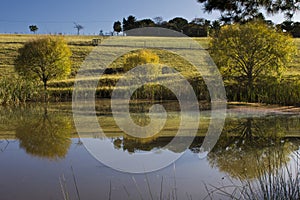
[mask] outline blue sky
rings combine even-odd
[[[220,16],[218,12],[210,14],[204,13],[201,4],[197,3],[197,0],[153,0],[149,1],[139,0],[110,0],[106,1],[100,0],[1,0],[0,15],[0,33],[29,33],[28,25],[35,24],[39,27],[38,33],[55,33],[76,34],[73,22],[76,22],[84,26],[83,34],[98,34],[101,29],[105,32],[111,31],[113,22],[117,20],[122,21],[122,18],[131,15],[135,15],[138,19],[149,18],[153,18],[157,16],[162,16],[164,20],[169,20],[178,16],[191,20],[196,17],[201,17],[211,19],[216,19]],[[270,17],[274,22],[279,22],[284,19],[280,16]],[[300,14],[294,17],[294,21],[300,21]]]

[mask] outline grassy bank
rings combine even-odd
[[[291,104],[295,105],[295,104],[299,103],[300,95],[300,51],[299,53],[295,58],[294,62],[289,65],[284,73],[280,82],[275,82],[271,80],[262,80],[261,85],[257,85],[257,93],[259,93],[255,101],[268,103]],[[76,73],[84,60],[95,47],[92,44],[92,39],[97,38],[104,39],[103,37],[97,36],[65,36],[65,37],[72,52],[72,68],[71,73],[68,78],[63,80],[49,82],[49,92],[52,99],[57,101],[66,100],[70,100],[71,98]],[[16,58],[18,49],[27,41],[32,40],[39,35],[0,35],[0,77],[5,77],[14,75],[14,59]],[[181,72],[184,76],[191,84],[201,100],[209,99],[209,95],[207,92],[206,87],[199,73],[195,73],[195,69],[186,61],[177,55],[160,50],[155,50],[155,52],[160,58],[160,62],[172,67]],[[122,57],[113,64],[106,74],[103,75],[99,81],[99,85],[97,89],[96,96],[100,98],[110,97],[111,93],[113,90],[114,86],[124,72],[121,70],[123,61]],[[171,99],[175,97],[165,88],[154,86],[148,86],[151,90],[155,90],[155,92],[151,94],[151,97],[144,94],[139,97],[146,98],[162,99],[160,98]],[[239,87],[236,85],[226,85],[227,95],[230,101],[243,101],[243,94],[239,92]],[[209,39],[207,38],[193,38],[204,48],[208,48]],[[300,49],[300,39],[294,39],[299,49]]]

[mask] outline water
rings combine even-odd
[[[296,113],[267,112],[263,111],[229,109],[222,134],[213,150],[205,156],[199,153],[210,119],[209,112],[202,112],[198,134],[189,147],[173,146],[167,149],[162,148],[171,141],[178,127],[180,119],[176,102],[169,102],[165,104],[166,109],[170,114],[165,128],[159,134],[149,138],[138,139],[122,133],[114,121],[105,102],[101,102],[97,107],[99,123],[107,137],[103,138],[96,138],[89,135],[84,138],[79,138],[73,122],[71,104],[53,104],[46,107],[30,105],[23,107],[1,107],[0,112],[0,199],[66,199],[65,194],[71,199],[95,199],[202,199],[207,198],[208,192],[206,188],[240,185],[243,180],[256,180],[266,168],[274,172],[285,165],[296,167],[296,161],[293,156],[298,151],[300,143],[298,139],[300,132],[300,116]],[[110,143],[113,149],[129,155],[144,155],[153,151],[183,154],[177,161],[160,170],[148,173],[134,174],[121,172],[113,169],[95,159],[86,149],[82,140],[100,140]],[[141,113],[148,111],[149,103],[145,102],[135,102],[131,106],[132,115],[136,123],[147,124],[147,116]],[[230,193],[234,188],[226,188]]]

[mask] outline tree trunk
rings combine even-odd
[[[48,104],[47,106],[46,101],[43,105],[44,109],[44,113],[43,118],[44,116],[44,122],[47,118],[48,114]]]
[[[47,102],[48,100],[47,86],[47,81],[43,81],[44,85],[44,102]]]
[[[248,83],[247,88],[247,100],[248,102],[252,102],[253,98],[252,100],[253,90],[253,81],[252,70],[250,70],[247,76],[248,81],[247,85]]]
[[[251,118],[247,118],[246,127],[246,135],[245,135],[247,139],[249,139],[251,142],[253,138],[252,129],[252,120],[254,119]]]

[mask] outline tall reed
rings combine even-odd
[[[300,79],[284,79],[278,80],[271,77],[267,77],[260,80],[254,84],[254,87],[252,92],[247,91],[246,86],[240,83],[226,83],[226,89],[227,97],[229,101],[246,101],[249,99],[249,95],[251,96],[252,102],[266,103],[270,104],[291,105],[300,105]]]
[[[259,177],[257,180],[241,180],[241,185],[238,185],[232,181],[232,185],[217,187],[216,186],[206,187],[208,193],[207,198],[213,199],[215,195],[220,195],[226,198],[232,199],[259,200],[296,200],[300,199],[300,167],[299,152],[297,151],[292,156],[293,160],[293,164],[286,164],[282,167],[277,169],[274,172],[270,167],[271,163],[268,163],[265,167],[265,169],[257,170]]]
[[[27,80],[15,75],[11,75],[9,76],[5,76],[0,78],[0,104],[17,104],[24,103],[27,101],[36,101],[40,100],[42,92],[38,83]]]

